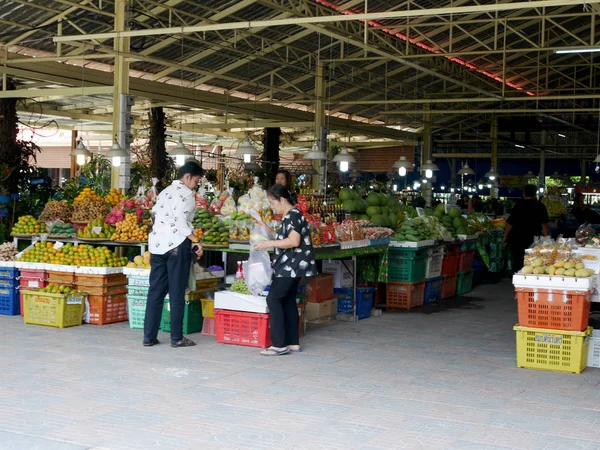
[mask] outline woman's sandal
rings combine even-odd
[[[272,347],[266,349],[261,352],[261,355],[266,356],[279,356],[284,355],[289,353],[291,351],[287,348],[282,349],[284,350],[278,350]]]

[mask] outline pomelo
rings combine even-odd
[[[448,214],[451,218],[459,217],[461,215],[461,211],[457,208],[453,207],[454,208],[450,208]]]
[[[354,200],[352,200],[348,199],[343,202],[343,206],[344,210],[348,211],[352,211],[356,210],[356,204]]]
[[[378,206],[379,204],[379,197],[377,193],[373,192],[372,192],[367,196],[366,200],[369,206]]]
[[[377,215],[373,215],[370,219],[371,223],[372,223],[378,226],[384,226],[385,221],[383,216],[379,214],[375,214]]]
[[[352,199],[353,196],[352,191],[353,190],[348,187],[345,187],[341,189],[339,193],[339,198],[343,201]]]
[[[369,206],[366,210],[367,215],[370,217],[372,217],[380,214],[381,212],[381,211],[380,207],[376,206]]]

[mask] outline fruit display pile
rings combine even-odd
[[[395,196],[387,196],[383,194],[372,192],[367,195],[365,199],[361,198],[357,190],[346,187],[340,190],[339,194],[339,198],[336,203],[341,204],[345,211],[352,212],[361,212],[353,214],[354,220],[369,220],[373,225],[387,227],[396,228],[399,221],[404,220],[403,207]]]
[[[82,204],[85,199],[91,199],[95,201],[96,202],[103,203],[104,201],[105,200],[92,189],[90,188],[84,188],[80,193],[74,200],[72,204],[77,205]]]
[[[139,217],[133,213],[126,214],[125,220],[116,224],[116,230],[110,238],[113,241],[140,241],[144,242],[148,240],[148,226],[139,224]]]
[[[123,194],[117,189],[112,189],[110,193],[106,195],[105,201],[113,206],[113,207],[118,205],[124,198]]]
[[[126,267],[130,268],[145,269],[150,269],[151,267],[150,260],[151,256],[150,252],[146,251],[143,256],[141,255],[135,256],[133,262],[129,262]]]
[[[65,223],[70,221],[73,213],[73,208],[65,201],[49,201],[45,206],[39,218],[40,221],[45,223],[46,222],[61,221]]]
[[[475,230],[469,226],[467,220],[461,215],[461,211],[457,208],[453,207],[449,207],[446,214],[446,205],[442,204],[438,204],[435,209],[426,209],[425,211],[426,215],[436,217],[453,236],[460,235],[475,235]]]
[[[205,231],[201,239],[201,243],[216,245],[227,245],[229,237],[229,231],[226,225],[222,221],[217,220],[212,226]]]
[[[16,256],[18,252],[16,247],[15,246],[12,242],[7,242],[0,245],[0,261],[14,261]]]
[[[68,237],[75,236],[78,234],[77,230],[69,223],[56,223],[50,228],[49,235],[52,236]]]
[[[215,213],[200,208],[196,210],[194,218],[192,223],[195,228],[207,229],[212,227],[213,224],[217,223],[219,219],[217,218]]]
[[[42,233],[46,233],[47,229],[45,224],[42,223],[33,217],[34,216],[27,215],[25,216],[21,216],[13,227],[11,233],[15,235],[33,235]]]
[[[392,241],[400,241],[417,242],[427,240],[446,240],[451,238],[452,236],[445,226],[434,216],[423,216],[405,220],[400,226],[396,233],[391,238]]]
[[[110,239],[114,233],[114,228],[104,222],[103,218],[99,217],[86,225],[85,229],[78,231],[77,236],[83,239]]]
[[[144,211],[142,207],[137,204],[135,200],[130,199],[128,200],[122,200],[115,206],[111,210],[105,220],[107,224],[114,225],[120,222],[124,221],[127,214],[133,213],[137,216],[139,221],[142,221],[144,216]]]
[[[60,294],[64,294],[66,295],[77,292],[75,288],[60,284],[51,283],[43,288],[38,290],[38,292],[47,293]]]
[[[83,245],[75,246],[69,242],[56,250],[51,242],[37,242],[33,247],[25,251],[19,261],[40,263],[81,266],[98,267],[124,267],[128,262],[126,257],[117,257],[116,254],[104,246],[95,248],[90,245]]]
[[[74,211],[71,220],[77,223],[86,223],[94,220],[100,217],[105,217],[109,211],[109,207],[101,197],[95,196],[94,197],[86,196],[79,202],[75,204]]]
[[[520,273],[525,275],[530,274],[549,275],[553,275],[565,277],[571,277],[586,278],[595,274],[595,270],[585,268],[585,265],[580,260],[556,261],[554,264],[545,266],[543,258],[537,258],[531,262],[531,265],[524,266]]]
[[[248,288],[244,280],[242,279],[237,279],[231,286],[231,291],[234,292],[248,295],[252,295],[251,291]]]

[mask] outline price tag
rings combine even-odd
[[[54,246],[52,247],[56,250],[57,250],[63,247],[64,245],[64,243],[60,242],[55,242]]]
[[[39,288],[39,281],[29,281],[28,283],[28,287],[37,288]]]
[[[83,297],[79,296],[77,297],[67,297],[66,302],[67,305],[72,304],[82,304],[83,300]]]
[[[99,226],[97,226],[92,228],[92,233],[94,234],[98,234],[102,233],[103,228]]]

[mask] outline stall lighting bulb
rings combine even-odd
[[[399,176],[405,176],[407,172],[407,169],[404,167],[400,167],[399,170]]]
[[[243,155],[244,163],[250,163],[251,161],[251,155],[249,154],[245,154]]]
[[[117,157],[112,157],[112,166],[115,167],[120,167],[121,163],[121,157]]]
[[[395,183],[393,186],[393,191],[396,192],[398,188],[398,187]]]
[[[349,162],[347,161],[341,161],[340,164],[340,171],[343,172],[347,172],[349,169]]]
[[[77,155],[76,159],[76,163],[81,166],[82,165],[84,165],[86,161],[85,155]]]
[[[425,174],[426,178],[431,179],[433,175],[433,171],[431,169],[427,169],[425,172]]]
[[[183,155],[177,155],[175,158],[177,167],[178,166],[183,166],[185,163],[185,156]]]

